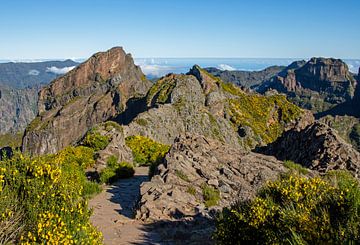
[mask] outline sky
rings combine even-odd
[[[184,57],[289,58],[298,58],[317,56],[360,59],[360,0],[354,0],[243,0],[116,0],[0,0],[0,59],[41,59],[64,58],[85,58],[96,52],[106,50],[114,46],[121,46],[135,57]]]

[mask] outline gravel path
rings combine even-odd
[[[155,232],[148,231],[144,223],[133,218],[134,214],[134,207],[139,197],[140,186],[143,182],[148,181],[148,168],[144,167],[138,167],[133,178],[120,180],[111,185],[105,187],[102,192],[89,201],[89,205],[93,210],[93,214],[90,221],[103,233],[104,239],[104,243],[108,245],[119,244],[117,245],[128,244],[160,244],[158,236]]]

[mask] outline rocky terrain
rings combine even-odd
[[[327,117],[317,122],[312,113],[289,102],[285,96],[270,90],[263,95],[227,82],[196,65],[186,74],[169,74],[152,83],[148,81],[129,55],[121,48],[114,48],[104,52],[98,53],[65,75],[58,78],[39,92],[38,115],[27,128],[23,140],[23,151],[36,155],[55,153],[69,145],[84,144],[84,136],[94,132],[108,141],[103,148],[96,150],[96,165],[87,171],[95,176],[105,169],[110,158],[114,158],[119,162],[127,162],[137,166],[136,154],[127,142],[129,137],[138,136],[166,146],[169,151],[152,165],[153,171],[148,179],[143,168],[131,179],[123,180],[105,188],[103,192],[92,200],[91,205],[96,209],[92,221],[98,224],[106,237],[106,242],[114,245],[122,235],[130,242],[140,241],[137,236],[142,236],[141,241],[197,244],[201,243],[212,244],[211,235],[214,228],[214,219],[217,213],[237,201],[251,200],[264,183],[288,171],[289,166],[285,164],[285,160],[291,160],[309,169],[304,171],[311,176],[337,169],[346,169],[359,179],[360,164],[360,153],[350,145],[354,138],[358,139],[358,118],[349,116]],[[338,60],[313,59],[308,62],[296,62],[277,74],[279,81],[271,80],[271,84],[281,84],[286,95],[300,91],[312,91],[332,103],[350,100],[355,103],[357,93],[354,89],[356,82],[350,77],[346,67]],[[131,188],[131,193],[127,190],[118,190],[127,187]],[[267,76],[265,71],[257,76]],[[115,209],[119,204],[122,209]]]
[[[38,115],[27,128],[23,140],[23,150],[32,154],[54,153],[68,145],[80,140],[90,128],[96,124],[107,120],[126,109],[127,103],[130,99],[142,96],[147,92],[151,84],[144,76],[139,67],[134,65],[132,57],[124,52],[122,48],[114,48],[106,52],[98,53],[76,68],[65,75],[53,81],[50,85],[45,87],[39,92],[38,111]]]
[[[249,199],[254,195],[256,191],[262,184],[268,180],[275,179],[278,175],[286,170],[282,163],[274,158],[242,150],[227,144],[205,138],[206,137],[190,134],[178,136],[165,158],[164,164],[160,165],[155,175],[149,183],[145,183],[141,188],[141,193],[140,208],[137,213],[137,217],[144,220],[149,219],[155,220],[191,217],[200,214],[205,215],[208,213],[206,201],[203,196],[203,189],[208,186],[218,189],[220,197],[218,204],[213,206],[213,208],[225,207],[238,198]]]
[[[324,173],[331,170],[341,169],[345,169],[351,172],[355,177],[359,178],[360,162],[360,153],[354,149],[351,145],[345,142],[333,129],[326,125],[319,122],[316,122],[299,131],[291,130],[286,132],[274,142],[266,146],[259,149],[258,151],[269,155],[273,155],[282,160],[291,160],[317,172]]]

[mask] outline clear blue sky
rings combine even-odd
[[[360,58],[360,0],[354,0],[247,0],[241,1],[209,0],[58,0],[0,0],[0,59],[31,58],[62,58],[87,57],[95,52],[115,46],[122,46],[135,57],[256,57],[289,58],[320,56],[344,58]]]

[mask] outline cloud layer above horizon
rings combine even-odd
[[[67,67],[60,68],[53,66],[52,67],[48,67],[46,68],[46,72],[51,73],[57,74],[58,75],[62,75],[70,71],[75,68],[75,66]]]

